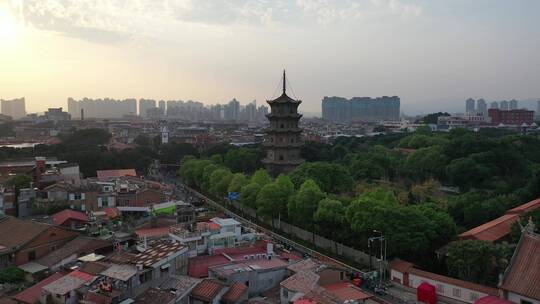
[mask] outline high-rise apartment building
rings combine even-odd
[[[102,99],[92,99],[84,98],[79,101],[75,100],[72,98],[68,98],[68,113],[71,115],[72,119],[81,119],[81,113],[84,113],[84,118],[110,119],[113,118],[121,118],[127,115],[137,115],[137,100],[133,99],[117,100],[108,98]]]
[[[166,114],[166,102],[164,100],[160,100],[158,104],[159,104],[158,106],[164,114],[165,112]]]
[[[1,99],[0,101],[1,109],[1,113],[4,115],[10,116],[14,119],[18,119],[22,118],[26,116],[25,103],[25,98],[23,98],[25,97],[8,100]]]
[[[486,116],[487,114],[487,104],[485,100],[483,99],[478,99],[477,101],[477,105],[476,109],[479,114],[483,116]]]
[[[475,112],[475,100],[471,98],[470,98],[466,100],[465,104],[466,107],[465,112],[468,113]]]
[[[353,97],[352,99],[348,99],[340,97],[324,97],[322,101],[322,115],[323,119],[340,122],[351,121],[376,121],[385,120],[398,121],[400,116],[400,98],[396,96],[390,97],[385,96],[374,98],[366,97]]]
[[[147,111],[150,109],[156,108],[156,101],[152,99],[140,99],[139,102],[139,116],[143,117],[147,117]]]
[[[239,119],[240,107],[240,103],[235,98],[229,102],[226,106],[225,111],[225,120],[237,120]]]
[[[518,101],[514,99],[510,100],[509,106],[509,110],[514,110],[518,109]]]
[[[504,100],[500,102],[500,110],[507,111],[505,110],[509,110],[509,105],[508,101]]]
[[[499,103],[496,101],[494,101],[490,103],[490,109],[499,109]]]

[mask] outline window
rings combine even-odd
[[[284,128],[284,124],[281,124],[280,127],[282,130]]]
[[[35,260],[36,258],[36,253],[35,251],[32,251],[28,252],[28,260],[31,261]]]
[[[340,280],[343,281],[344,279],[344,272],[340,272]]]
[[[520,302],[520,304],[532,304],[532,302],[530,301],[525,300],[521,299]]]
[[[147,271],[147,272],[140,274],[139,277],[140,284],[142,284],[146,282],[151,280],[152,278],[152,273],[151,271]]]
[[[442,284],[437,284],[436,289],[438,293],[444,293],[444,285]]]
[[[288,298],[288,290],[284,289],[283,290],[283,296],[284,298]]]
[[[470,296],[470,300],[472,301],[476,301],[479,297],[480,296],[476,293],[471,293]]]
[[[246,281],[245,284],[248,288],[250,286],[250,282],[248,281]]]
[[[284,159],[283,155],[280,155],[279,158],[279,160],[283,160]]]
[[[457,288],[453,288],[453,296],[456,297],[460,298],[461,296],[461,289]]]

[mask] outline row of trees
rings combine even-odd
[[[401,205],[394,192],[381,187],[371,188],[350,200],[345,200],[331,193],[340,191],[339,174],[346,175],[347,170],[341,166],[324,163],[306,164],[300,167],[289,175],[281,175],[273,180],[264,169],[258,170],[251,176],[240,173],[234,173],[225,165],[220,157],[213,157],[209,159],[197,159],[189,156],[182,161],[180,175],[187,184],[210,192],[214,197],[223,198],[230,192],[239,192],[241,205],[257,210],[257,216],[269,218],[280,218],[296,225],[330,238],[366,250],[367,239],[372,235],[374,229],[381,231],[388,237],[388,252],[409,258],[419,258],[449,241],[457,231],[451,217],[438,206],[432,203],[413,205]],[[335,179],[318,181],[307,177],[314,172],[324,174],[322,170]]]

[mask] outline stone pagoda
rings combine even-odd
[[[283,75],[283,94],[276,99],[267,101],[271,109],[270,113],[266,115],[269,121],[269,127],[266,131],[266,135],[264,143],[266,150],[266,156],[262,161],[269,173],[274,176],[291,171],[297,166],[305,162],[300,156],[300,150],[303,144],[301,136],[302,129],[298,127],[301,116],[297,111],[302,100],[295,100],[289,97],[286,93],[286,75],[284,70]]]

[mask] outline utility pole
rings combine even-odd
[[[383,261],[385,260],[386,252],[386,241],[384,237],[382,232],[377,230],[373,230],[373,232],[378,233],[380,233],[380,236],[372,239],[379,239],[380,243],[380,251],[379,270],[379,284],[382,285],[383,277]],[[385,244],[383,249],[383,242]],[[383,255],[383,251],[384,249],[384,257]]]

